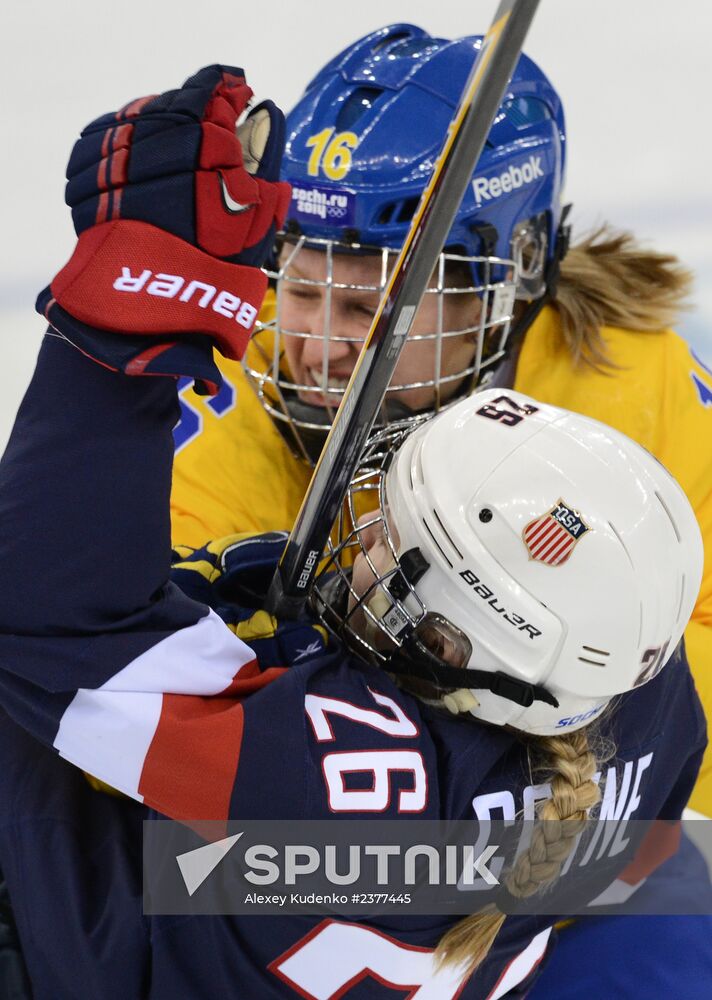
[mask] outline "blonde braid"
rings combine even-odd
[[[554,776],[551,781],[552,797],[541,804],[537,817],[544,822],[535,826],[530,847],[518,860],[507,882],[507,887],[514,896],[525,898],[534,894],[557,877],[587,819],[587,811],[600,800],[600,790],[592,780],[597,768],[596,758],[590,750],[585,730],[580,730],[568,736],[553,736],[542,739],[542,749],[551,759]]]
[[[517,860],[505,884],[511,895],[521,898],[531,896],[555,880],[568,857],[587,819],[588,810],[600,800],[600,790],[592,780],[597,770],[597,761],[589,745],[587,732],[585,728],[565,736],[541,737],[536,742],[537,749],[545,756],[548,771],[552,771],[551,786],[552,795],[539,806],[537,819],[545,822],[535,824],[530,846]],[[506,917],[496,907],[462,919],[442,937],[436,949],[436,959],[444,964],[477,967],[487,955]]]

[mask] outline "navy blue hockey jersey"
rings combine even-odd
[[[0,746],[2,828],[0,855],[13,895],[23,892],[21,855],[48,849],[47,839],[60,838],[69,857],[71,837],[115,845],[106,862],[96,857],[92,879],[76,864],[62,875],[63,890],[80,897],[64,914],[61,933],[68,940],[52,960],[37,957],[36,996],[65,996],[56,983],[72,973],[65,956],[90,965],[104,996],[127,996],[125,982],[145,996],[349,997],[486,998],[500,997],[527,978],[547,949],[552,917],[509,917],[484,965],[472,975],[435,967],[433,949],[454,918],[374,917],[358,921],[304,917],[140,918],[140,878],[135,805],[98,797],[57,754],[146,806],[177,819],[419,818],[430,819],[508,818],[530,811],[544,792],[529,776],[526,750],[513,733],[445,716],[398,688],[385,673],[349,658],[307,622],[281,630],[264,612],[247,618],[236,613],[220,589],[223,548],[181,554],[171,580],[168,510],[173,426],[177,417],[175,386],[168,381],[119,377],[89,363],[63,341],[48,337],[3,460],[0,490],[2,605],[0,612],[0,700],[5,709]],[[650,683],[623,698],[607,724],[618,751],[601,769],[605,800],[614,813],[630,807],[637,819],[678,819],[692,788],[705,740],[703,718],[682,652]],[[55,875],[21,904],[20,930],[36,941],[42,894],[61,891]],[[116,901],[115,912],[93,904],[106,897]],[[612,895],[630,886],[623,873]],[[44,909],[56,918],[57,900]],[[123,831],[117,847],[112,830]]]

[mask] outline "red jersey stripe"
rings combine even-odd
[[[243,732],[244,714],[242,705],[232,697],[207,697],[164,694],[161,713],[154,737],[147,752],[139,784],[139,791],[146,804],[176,819],[222,820],[228,818],[230,801],[237,771]]]

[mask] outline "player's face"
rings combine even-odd
[[[325,287],[327,264],[326,253],[302,247],[289,263],[285,275],[285,279],[300,279],[308,283],[286,280],[282,283],[279,320],[292,379],[296,385],[308,387],[298,391],[302,400],[313,405],[336,408],[355,364],[380,300],[379,285],[383,284],[382,263],[380,255],[333,254],[332,287]],[[481,304],[474,293],[448,292],[442,295],[427,293],[418,310],[396,369],[389,398],[398,400],[412,410],[419,411],[450,399],[462,384],[465,371],[473,361]],[[470,284],[466,275],[455,282],[458,288]],[[289,249],[284,249],[281,263],[288,259]],[[439,329],[446,332],[442,337],[436,333]]]
[[[367,595],[366,602],[374,615],[379,618],[388,608],[392,601],[381,589],[374,586],[380,578],[393,570],[395,563],[391,549],[385,537],[384,524],[379,511],[361,516],[358,521],[362,550],[356,557],[352,566],[351,588],[348,609],[352,614],[350,621],[351,628],[375,648],[383,651],[392,646],[388,639],[373,623],[361,608],[356,609],[357,599]],[[469,653],[463,655],[463,650],[448,631],[434,625],[419,629],[419,638],[436,656],[452,666],[462,667],[466,665]],[[393,544],[398,547],[399,541],[395,526],[391,524],[389,530]]]
[[[359,552],[353,563],[351,586],[354,593],[351,597],[351,607],[355,604],[356,598],[365,595],[378,579],[394,568],[395,562],[390,548],[386,540],[383,521],[378,510],[360,517],[358,522],[359,534],[363,551]],[[397,536],[392,538],[394,545],[398,544]],[[369,565],[369,558],[373,566]]]
[[[375,586],[379,580],[395,567],[393,555],[385,537],[384,526],[379,510],[359,517],[358,525],[361,550],[356,556],[352,567],[351,586],[348,603],[349,626],[375,649],[383,650],[392,645],[365,611],[359,599],[364,597],[364,604],[378,619],[387,609],[389,602],[382,588]],[[397,537],[393,537],[394,544],[398,544]]]

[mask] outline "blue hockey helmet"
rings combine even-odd
[[[294,190],[272,277],[276,290],[276,310],[251,343],[244,366],[262,404],[298,454],[312,462],[319,453],[413,215],[429,179],[483,38],[476,36],[453,41],[432,37],[417,26],[399,23],[370,33],[332,59],[314,78],[288,118],[282,176]],[[438,411],[489,382],[505,356],[516,324],[525,329],[553,289],[559,259],[563,253],[561,195],[564,166],[564,122],[560,99],[538,67],[522,54],[506,92],[387,391],[379,420],[381,424]]]
[[[294,188],[286,229],[306,236],[376,247],[400,247],[437,157],[483,37],[475,36],[454,40],[436,38],[411,24],[394,24],[371,33],[344,49],[316,75],[287,119],[287,138],[282,175]],[[544,263],[553,256],[560,217],[565,155],[564,115],[559,97],[542,71],[524,54],[518,62],[445,246],[469,257],[521,258],[518,298],[535,298],[543,292]]]

